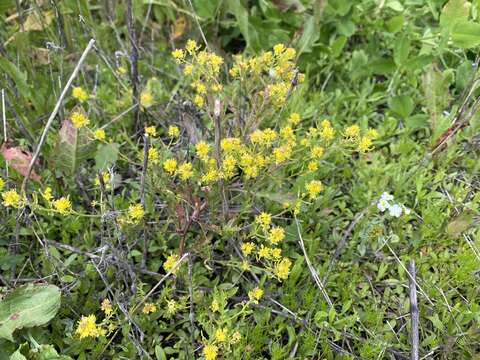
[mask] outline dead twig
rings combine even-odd
[[[412,259],[408,264],[409,284],[410,309],[411,325],[411,343],[412,347],[410,360],[419,360],[419,327],[418,329],[419,321],[419,314],[417,301],[416,284],[415,278],[416,274],[415,263]]]

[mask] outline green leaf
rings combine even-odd
[[[452,30],[451,35],[453,43],[458,46],[465,49],[475,47],[480,45],[480,24],[472,22],[465,21],[456,23]]]
[[[34,359],[37,360],[72,360],[72,358],[68,356],[63,355],[59,355],[58,353],[52,345],[42,345],[39,352],[37,354]]]
[[[96,152],[95,157],[95,170],[104,170],[109,167],[115,164],[118,158],[119,149],[119,145],[115,143],[111,143],[107,144],[103,144],[99,146]]]
[[[7,60],[6,58],[0,57],[0,69],[11,77],[19,91],[22,96],[32,103],[35,108],[38,109],[40,108],[39,102],[35,95],[34,91],[27,81],[27,76],[24,72],[20,71],[18,67],[12,63]]]
[[[298,42],[297,47],[299,55],[306,52],[310,52],[313,45],[320,35],[320,30],[315,18],[313,16],[309,16],[305,23],[303,28],[303,32]]]
[[[82,161],[87,159],[90,154],[92,142],[88,135],[88,130],[84,127],[78,128],[80,129],[75,128],[70,119],[65,119],[57,136],[56,144],[54,153],[55,157],[54,161],[58,169],[67,175],[73,175]],[[71,112],[84,112],[81,110],[75,109]]]
[[[161,346],[157,345],[155,347],[155,355],[157,360],[167,360],[167,358],[165,352]]]
[[[0,303],[0,338],[13,341],[13,332],[18,329],[45,325],[55,316],[60,306],[60,291],[57,286],[51,285],[28,284],[28,285],[17,288],[7,295]]]
[[[457,23],[463,21],[467,21],[469,13],[470,7],[470,3],[465,0],[449,0],[443,8],[440,17],[440,26],[450,28]]]
[[[410,97],[406,95],[400,95],[391,98],[388,100],[388,104],[391,110],[397,114],[404,118],[407,118],[412,112],[414,108],[414,103],[411,97]]]
[[[410,45],[411,43],[407,36],[402,36],[400,40],[395,43],[394,50],[394,59],[395,63],[399,66],[404,64],[408,58],[408,57],[410,50]]]
[[[20,348],[19,348],[10,356],[9,360],[27,360],[27,358],[20,352]]]
[[[404,17],[403,15],[393,16],[390,20],[389,19],[386,23],[386,27],[389,32],[394,33],[398,32],[403,26],[404,22]]]

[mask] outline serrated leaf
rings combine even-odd
[[[60,170],[67,175],[73,175],[82,161],[88,158],[90,154],[92,142],[88,135],[86,128],[84,127],[77,129],[69,119],[65,119],[62,123],[62,125],[57,137],[55,149],[55,164],[58,170]],[[73,110],[77,112],[81,110]]]
[[[29,284],[24,286],[17,288],[7,295],[0,303],[0,338],[13,341],[13,332],[18,329],[45,325],[55,316],[60,306],[60,290],[54,285]]]

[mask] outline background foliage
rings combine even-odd
[[[158,311],[127,321],[118,309],[118,335],[79,340],[74,333],[80,316],[95,313],[101,318],[100,303],[112,294],[126,306],[138,303],[159,279],[150,273],[163,273],[164,260],[179,247],[171,223],[152,218],[148,228],[148,262],[142,265],[142,247],[128,246],[107,254],[129,260],[137,271],[130,275],[132,290],[117,282],[119,268],[100,265],[99,258],[110,244],[108,224],[82,217],[37,216],[2,208],[0,250],[1,284],[6,293],[20,284],[40,281],[58,285],[62,291],[62,308],[48,326],[15,332],[15,342],[0,338],[0,359],[56,359],[62,356],[82,359],[107,358],[189,359],[202,356],[201,339],[211,336],[215,326],[237,326],[243,338],[225,358],[246,359],[334,359],[405,359],[410,355],[407,277],[405,267],[409,260],[416,260],[420,313],[420,349],[422,358],[475,359],[480,351],[478,192],[477,51],[480,44],[479,2],[462,0],[388,0],[336,1],[276,0],[268,1],[210,0],[174,1],[148,0],[132,2],[139,55],[140,90],[152,92],[155,104],[139,114],[143,125],[154,125],[163,136],[173,123],[184,129],[184,114],[197,118],[185,95],[190,91],[170,54],[173,49],[183,47],[187,39],[206,40],[211,48],[232,63],[234,54],[256,55],[282,42],[297,49],[299,68],[308,78],[291,99],[286,110],[300,112],[305,130],[327,117],[338,129],[354,124],[380,131],[373,151],[363,156],[333,152],[321,164],[321,177],[327,189],[316,203],[298,216],[306,251],[334,306],[329,308],[313,279],[300,246],[296,223],[291,218],[284,221],[287,235],[283,249],[294,262],[289,279],[280,284],[264,283],[267,296],[233,325],[225,319],[238,316],[236,304],[247,298],[242,279],[234,266],[238,260],[228,243],[229,232],[212,232],[208,242],[199,246],[195,262],[183,264],[176,277],[154,292]],[[0,87],[5,89],[8,144],[2,150],[16,146],[32,152],[64,85],[90,37],[97,41],[75,83],[93,94],[85,109],[96,127],[106,125],[109,142],[96,144],[76,161],[77,150],[56,147],[61,122],[77,104],[71,96],[66,99],[41,154],[41,162],[36,168],[41,183],[29,182],[31,191],[51,186],[56,194],[68,195],[77,209],[88,209],[99,190],[93,185],[97,173],[114,166],[117,178],[108,200],[113,209],[124,209],[139,198],[143,126],[135,128],[129,75],[131,47],[124,1],[19,1],[1,0],[0,5]],[[245,202],[246,211],[280,213],[285,199],[288,173],[268,180],[254,198]],[[396,200],[413,210],[408,218],[394,219],[380,213],[372,203],[385,191],[394,194]],[[162,210],[161,182],[147,195],[148,208],[153,212]],[[12,189],[23,181],[21,172],[3,167],[2,177]],[[211,300],[216,300],[226,309],[219,321],[211,313]],[[195,331],[191,328],[189,289],[194,287]],[[355,216],[361,214],[342,248],[337,247]],[[139,232],[124,233],[126,243],[135,242]],[[178,308],[173,314],[168,312],[168,300],[176,300]],[[11,249],[17,233],[21,236],[17,253]],[[330,262],[337,248],[341,250],[334,263]],[[451,134],[444,147],[438,143]],[[188,137],[182,143],[188,149]]]

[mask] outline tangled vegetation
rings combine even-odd
[[[3,130],[0,225],[0,360],[137,359],[477,359],[480,350],[478,203],[478,86],[479,4],[465,0],[399,1],[218,1],[36,1],[0,3],[0,79]]]

